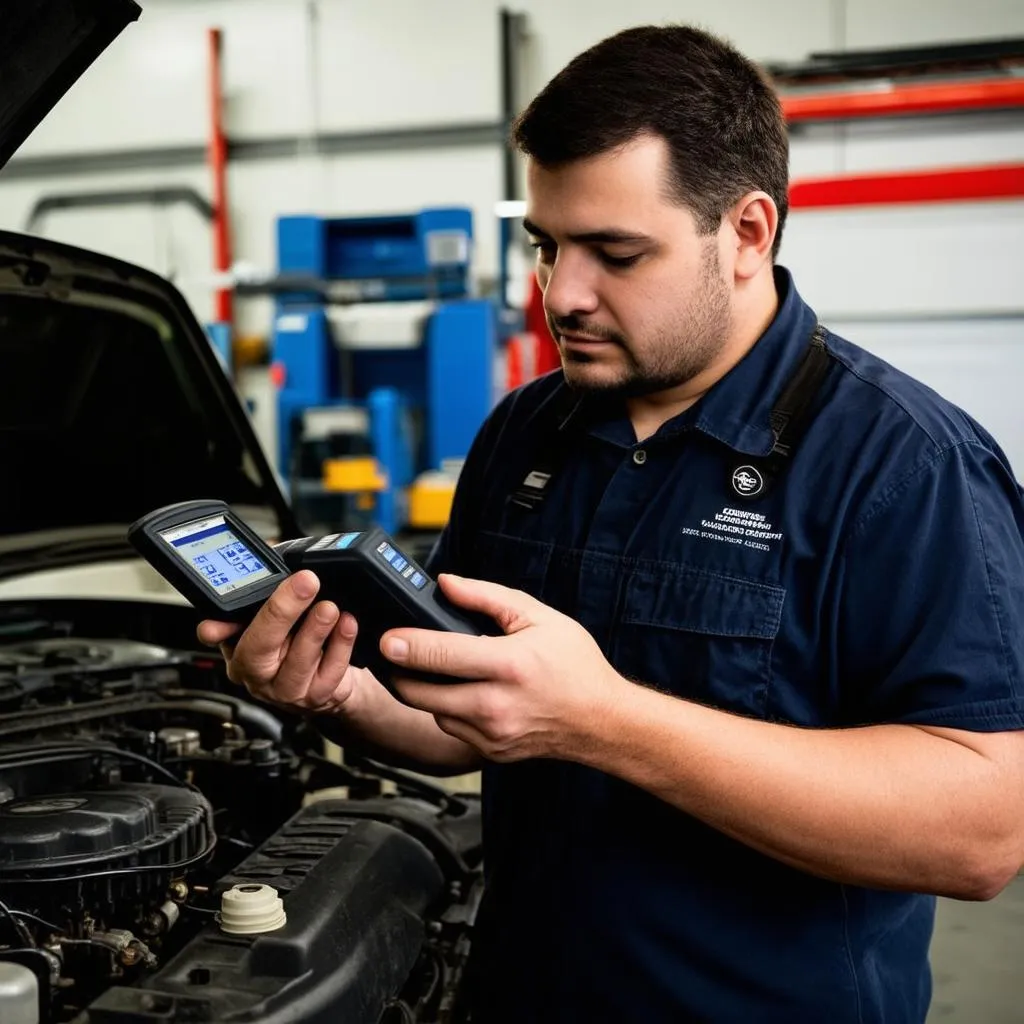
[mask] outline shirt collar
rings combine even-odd
[[[775,281],[780,303],[773,321],[743,359],[707,392],[689,411],[663,425],[671,430],[677,421],[689,420],[688,425],[724,443],[738,452],[753,456],[768,455],[775,442],[769,415],[806,350],[817,322],[815,314],[801,299],[788,271],[780,267],[775,267]]]
[[[770,423],[771,411],[807,347],[817,321],[814,312],[801,300],[788,270],[776,266],[774,273],[779,305],[772,322],[742,360],[708,391],[694,406],[663,424],[651,440],[661,440],[694,428],[720,441],[736,451],[751,456],[765,456],[771,451],[775,440]],[[564,430],[582,420],[590,421],[592,435],[626,447],[636,444],[632,428],[624,415],[602,415],[596,407],[605,403],[580,401],[562,421],[560,429]]]

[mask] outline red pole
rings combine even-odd
[[[976,110],[1016,108],[1024,106],[1024,79],[1006,78],[948,83],[904,84],[882,89],[853,92],[833,92],[785,95],[781,97],[784,115],[789,123],[823,120],[836,120],[907,115],[939,114]]]
[[[222,50],[222,31],[216,27],[208,31],[209,57],[210,132],[208,154],[213,186],[213,225],[214,269],[219,272],[227,272],[232,267],[226,178],[227,142],[224,132],[222,115],[223,99],[221,64]],[[215,297],[215,321],[231,324],[233,315],[233,298],[231,288],[217,290]]]
[[[1024,163],[1001,165],[952,167],[863,174],[829,178],[797,180],[791,183],[789,191],[790,208],[801,209],[880,205],[1019,199],[1024,198]]]

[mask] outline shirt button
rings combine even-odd
[[[645,450],[641,448],[634,451],[633,454],[633,460],[636,465],[642,465],[646,462],[647,454]]]

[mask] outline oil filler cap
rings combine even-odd
[[[275,888],[261,884],[238,884],[221,894],[220,927],[226,933],[240,935],[253,935],[277,930],[287,922],[282,902]]]

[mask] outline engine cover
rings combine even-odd
[[[19,799],[0,804],[0,833],[3,837],[4,862],[0,870],[0,879],[9,880],[30,872],[36,877],[76,876],[87,873],[92,866],[102,866],[105,871],[122,867],[165,867],[200,856],[211,840],[209,806],[203,796],[182,787],[123,783],[105,790]]]
[[[140,783],[116,783],[103,788],[22,797],[0,804],[0,898],[29,906],[49,919],[64,921],[80,907],[89,907],[102,919],[119,909],[132,908],[137,918],[146,907],[161,902],[172,879],[207,856],[214,841],[212,808],[202,795],[188,788]]]

